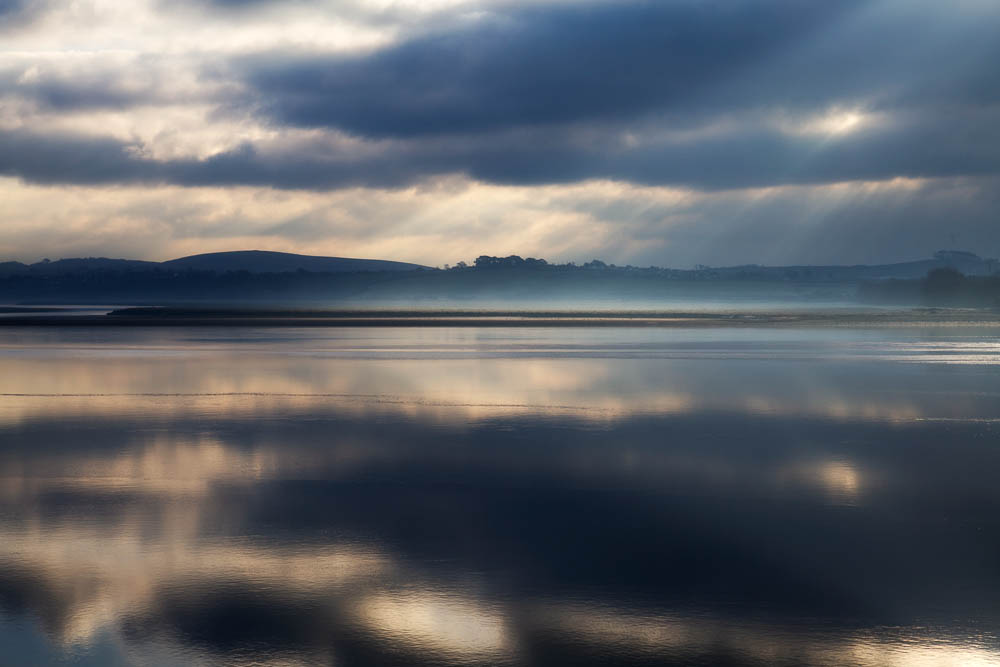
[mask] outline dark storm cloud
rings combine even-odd
[[[435,138],[373,144],[378,148],[360,153],[356,147],[336,148],[323,144],[259,147],[247,144],[205,159],[159,160],[144,156],[140,146],[111,139],[66,134],[46,136],[15,131],[0,131],[0,173],[33,182],[58,183],[164,182],[185,185],[255,185],[291,189],[331,189],[354,186],[402,187],[439,175],[461,173],[480,181],[521,185],[564,183],[590,179],[616,179],[651,185],[682,185],[704,190],[884,179],[900,176],[929,178],[1000,173],[1000,129],[991,113],[981,112],[939,118],[923,116],[833,139],[789,135],[775,131],[734,131],[710,138],[679,141],[652,141],[633,147],[611,138],[565,129],[551,131],[542,129],[467,137]]]
[[[0,175],[16,177],[28,182],[44,184],[68,183],[93,185],[123,183],[140,184],[176,184],[188,186],[215,186],[252,185],[291,189],[311,189],[320,190],[354,186],[395,187],[407,185],[425,177],[456,170],[455,162],[444,155],[430,156],[415,154],[403,159],[394,154],[357,159],[351,157],[318,153],[287,152],[263,153],[248,143],[203,160],[192,159],[158,160],[143,154],[140,145],[112,139],[73,134],[43,135],[28,132],[0,130]]]
[[[647,116],[669,127],[704,124],[718,116],[754,109],[817,110],[833,104],[862,104],[872,109],[1000,102],[1000,48],[991,11],[983,19],[935,8],[849,0],[826,2],[783,0],[737,0],[726,4],[678,0],[670,2],[588,3],[550,7],[497,6],[483,19],[465,23],[438,19],[447,26],[361,56],[272,52],[239,58],[227,65],[224,58],[205,61],[203,77],[216,83],[245,85],[245,94],[222,102],[222,108],[254,109],[271,124],[333,128],[368,137],[400,137],[487,132],[528,125],[603,124],[613,129]],[[164,101],[170,78],[157,75],[157,62],[138,60],[127,67],[45,75],[28,83],[16,80],[20,72],[0,73],[0,93],[13,91],[51,109],[121,108]],[[208,0],[194,3],[224,8],[251,8],[268,4],[268,0]],[[135,72],[146,85],[125,89],[118,81]],[[356,1],[333,4],[337,12],[359,13]]]
[[[30,60],[24,57],[0,69],[0,102],[5,98],[29,102],[33,109],[56,114],[98,110],[128,111],[136,107],[156,105],[174,105],[196,103],[226,103],[225,85],[199,88],[189,85],[184,75],[187,62],[184,56],[139,55],[109,60],[94,54],[77,54],[70,58],[54,58]]]
[[[885,3],[746,0],[729,3],[686,2],[589,4],[501,11],[469,26],[425,35],[361,57],[265,55],[238,62],[235,75],[247,83],[259,112],[275,123],[306,127],[330,127],[369,137],[481,132],[526,125],[586,122],[619,123],[647,115],[659,116],[666,124],[704,122],[709,116],[751,109],[817,110],[833,104],[861,104],[878,108],[1000,101],[1000,75],[994,65],[1000,57],[993,12],[982,18],[916,4],[909,9]]]
[[[44,183],[101,184],[120,182],[139,182],[145,180],[153,180],[158,177],[156,164],[136,157],[129,152],[135,147],[111,138],[94,137],[71,134],[41,135],[29,132],[0,130],[0,175],[15,176],[29,182]]]
[[[12,14],[21,12],[28,3],[24,0],[0,0],[0,17],[3,17]]]
[[[47,0],[0,0],[0,33],[12,28],[17,28],[36,17],[46,9],[48,4]]]
[[[0,0],[0,18],[7,19],[14,17],[28,15],[33,13],[43,7],[44,3],[36,0]]]
[[[98,80],[80,81],[67,79],[50,79],[25,85],[19,84],[16,91],[19,97],[28,99],[40,109],[58,112],[103,109],[125,110],[140,105],[157,103],[157,97],[151,90],[129,90],[118,86],[115,82],[103,78]]]
[[[788,48],[839,18],[857,4],[782,0],[722,3],[622,3],[525,9],[493,16],[470,27],[423,36],[363,57],[269,55],[247,59],[237,69],[256,95],[261,112],[277,123],[308,127],[334,127],[365,136],[410,136],[445,133],[469,133],[524,125],[622,119],[680,104],[721,81],[737,78],[755,64]]]
[[[45,135],[29,129],[0,131],[0,173],[42,183],[162,182],[186,185],[254,185],[322,190],[354,186],[401,187],[440,175],[460,173],[484,182],[526,185],[607,179],[654,185],[681,185],[705,190],[914,177],[974,176],[1000,172],[1000,48],[992,22],[1000,13],[985,6],[962,14],[919,3],[776,0],[625,2],[496,7],[485,19],[461,22],[361,55],[294,55],[274,53],[204,63],[203,82],[218,107],[215,120],[252,110],[281,135],[290,126],[343,132],[366,140],[347,146],[322,139],[302,145],[287,138],[242,146],[204,160],[147,158],[141,145],[82,135]],[[129,87],[100,70],[72,76],[42,72],[26,82],[13,69],[0,78],[0,91],[11,90],[50,111],[115,108],[175,100],[157,63],[140,59],[128,66],[149,76],[133,76]],[[874,112],[873,121],[843,133],[801,128],[836,107]]]

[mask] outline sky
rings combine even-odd
[[[886,262],[925,258],[940,249],[966,249],[988,257],[1000,256],[1000,3],[995,0],[520,0],[0,0],[0,260],[36,261],[44,257],[104,256],[159,260],[209,251],[259,249],[447,265],[486,254],[663,266]]]

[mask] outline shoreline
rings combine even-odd
[[[356,310],[330,311],[306,310],[143,308],[121,309],[99,315],[70,315],[50,311],[46,314],[11,314],[0,318],[0,327],[389,327],[666,327],[846,326],[865,327],[912,326],[1000,326],[1000,310],[930,308],[866,311],[861,310],[741,312],[565,311],[434,311],[414,310],[360,311]]]

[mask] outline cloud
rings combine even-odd
[[[562,183],[599,179],[713,190],[782,185],[992,174],[1000,170],[1000,127],[991,111],[975,111],[944,118],[921,116],[839,136],[790,134],[775,130],[741,127],[704,139],[642,138],[635,143],[582,128],[539,129],[452,138],[421,138],[375,142],[327,141],[321,137],[297,141],[248,142],[202,159],[154,159],[144,155],[142,144],[78,134],[42,135],[16,130],[0,131],[0,173],[39,183],[166,183],[186,185],[247,185],[319,190],[361,186],[385,188],[404,187],[446,175],[463,174],[483,182],[523,185]]]
[[[893,1],[831,3],[765,0],[711,3],[681,1],[495,6],[481,15],[356,55],[276,51],[223,59],[130,57],[102,65],[99,61],[10,70],[0,84],[51,115],[72,117],[97,109],[128,115],[134,106],[199,105],[216,109],[205,121],[218,135],[210,151],[178,153],[184,141],[164,130],[151,137],[144,126],[102,137],[103,119],[47,131],[27,112],[0,136],[0,172],[38,183],[167,183],[187,185],[245,185],[318,190],[354,187],[397,188],[457,173],[488,183],[527,185],[605,179],[712,190],[783,185],[991,174],[1000,169],[1000,86],[992,64],[1000,49],[975,19],[993,15],[987,7],[952,17],[937,9],[938,24]],[[949,53],[960,37],[965,50]]]
[[[492,13],[468,26],[420,36],[370,54],[345,56],[263,54],[238,61],[236,75],[244,79],[256,96],[261,113],[274,122],[306,127],[330,127],[372,137],[467,133],[529,125],[567,123],[598,119],[620,119],[677,105],[810,36],[847,11],[855,2],[825,3],[770,0],[751,2],[743,0],[731,3],[643,2],[526,7],[515,11]]]
[[[270,52],[235,60],[232,76],[246,83],[259,113],[273,123],[306,127],[329,127],[368,137],[466,134],[536,125],[631,122],[646,115],[667,126],[707,124],[718,116],[753,110],[817,111],[834,106],[868,105],[882,109],[1000,102],[1000,76],[992,65],[1000,55],[993,27],[1000,11],[984,6],[961,12],[919,2],[795,2],[788,0],[740,0],[729,3],[676,2],[584,3],[494,8],[476,19],[423,34],[359,56]]]
[[[182,56],[166,57],[130,54],[51,54],[30,56],[19,54],[5,58],[0,64],[0,96],[30,103],[32,112],[69,113],[99,109],[125,111],[144,106],[220,101],[218,88],[199,81],[189,74],[190,66]]]
[[[426,187],[390,191],[358,187],[328,192],[282,191],[264,187],[100,186],[31,186],[0,178],[0,257],[37,261],[43,257],[78,256],[113,256],[161,260],[202,252],[256,247],[293,252],[395,259],[435,265],[473,259],[480,254],[518,254],[560,261],[585,262],[595,257],[619,264],[691,267],[695,264],[873,263],[924,258],[945,247],[969,248],[985,256],[996,256],[1000,247],[1000,230],[994,215],[1000,203],[1000,178],[989,177],[797,186],[704,193],[683,189],[638,186],[602,181],[546,186],[495,186],[455,178]]]
[[[49,4],[48,0],[0,0],[0,34],[8,33],[13,30],[18,29],[31,22],[48,9]]]
[[[116,182],[141,182],[156,179],[156,164],[129,155],[130,146],[114,139],[76,135],[43,136],[29,132],[11,131],[0,131],[0,174],[15,176],[30,182],[41,183],[64,183],[89,184]]]
[[[4,16],[21,12],[28,3],[24,0],[0,0],[0,16]]]
[[[158,213],[143,213],[156,232],[144,236],[137,222],[128,233],[195,252],[199,242],[224,250],[226,243],[311,251],[347,242],[361,254],[383,253],[432,264],[468,259],[470,252],[512,252],[575,260],[598,256],[612,261],[663,264],[836,261],[833,250],[858,261],[919,256],[949,244],[950,228],[985,254],[998,254],[985,184],[995,182],[1000,166],[1000,43],[994,38],[1000,6],[981,0],[946,6],[924,0],[848,0],[838,3],[783,0],[552,1],[320,2],[274,3],[197,0],[170,5],[154,0],[125,6],[85,2],[47,8],[45,19],[8,28],[0,58],[0,174],[59,196],[126,186],[138,197],[166,190],[264,192],[311,201],[328,196],[346,211],[271,209],[274,219],[241,221],[239,212],[206,203],[175,225]],[[138,221],[136,214],[104,209],[93,196],[79,218],[98,228],[96,210]],[[23,250],[8,229],[0,239],[8,254],[33,255],[38,244],[24,236]],[[437,193],[441,204],[406,212],[413,189]],[[85,231],[49,221],[46,234],[82,243]],[[690,207],[636,193],[680,191]],[[839,239],[848,230],[871,240],[870,252]],[[8,1],[0,6],[5,23],[29,5]],[[148,257],[141,244],[124,238],[115,248]]]

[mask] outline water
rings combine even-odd
[[[951,328],[437,329],[1,329],[0,346],[0,664],[143,664],[531,665],[658,664],[1000,665],[1000,328],[964,326]]]

